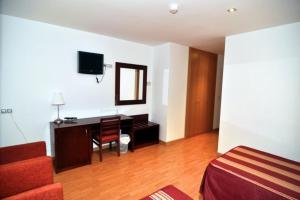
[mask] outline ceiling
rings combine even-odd
[[[225,36],[284,24],[296,22],[300,21],[300,0],[1,0],[1,13],[5,14],[49,23],[101,34],[142,43],[150,45],[156,45],[167,42],[173,42],[221,54],[224,50],[224,42]],[[176,1],[179,5],[179,10],[177,14],[173,15],[168,12],[168,5]],[[225,10],[234,6],[238,11],[233,13],[229,13]]]

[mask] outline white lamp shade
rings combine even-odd
[[[62,93],[54,93],[53,99],[52,102],[53,105],[64,105],[65,103],[63,98]]]

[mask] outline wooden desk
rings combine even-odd
[[[54,162],[54,166],[56,173],[69,169],[84,165],[91,163],[92,143],[92,136],[91,134],[93,130],[99,130],[100,125],[100,121],[101,117],[109,117],[110,116],[103,116],[99,117],[87,118],[78,119],[75,123],[63,123],[58,125],[50,121],[50,124],[51,154],[55,157]],[[132,133],[133,123],[133,118],[125,115],[121,115],[121,129],[126,132],[130,134]],[[130,148],[132,151],[135,147],[131,144]]]

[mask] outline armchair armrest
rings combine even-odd
[[[62,185],[59,183],[54,184],[48,185],[31,190],[12,196],[8,197],[9,198],[4,198],[4,200],[42,200],[40,199],[47,200],[63,200],[63,192]]]
[[[54,183],[53,182],[52,159],[46,156],[42,156],[44,157],[39,157],[22,161],[10,163],[8,164],[0,165],[0,199],[6,197],[29,190],[39,187]]]
[[[0,164],[4,164],[12,162],[14,162],[22,160],[29,159],[41,156],[46,156],[46,146],[45,142],[40,141],[42,142],[37,142],[24,144],[11,146],[5,147],[0,147]]]

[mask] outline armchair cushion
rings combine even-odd
[[[6,197],[29,190],[39,187],[54,183],[53,182],[52,159],[46,156],[41,156],[43,157],[39,157],[11,163],[8,164],[0,165],[0,199]]]
[[[48,185],[34,189],[32,190],[17,194],[18,195],[11,196],[7,198],[4,198],[4,200],[63,200],[63,191],[62,186],[60,183],[56,183],[54,184]]]
[[[45,142],[33,142],[35,143],[30,143],[18,145],[11,146],[5,147],[1,147],[0,150],[0,164],[4,164],[12,162],[20,161],[21,160],[30,159],[36,157],[42,156],[46,156],[46,146]]]

